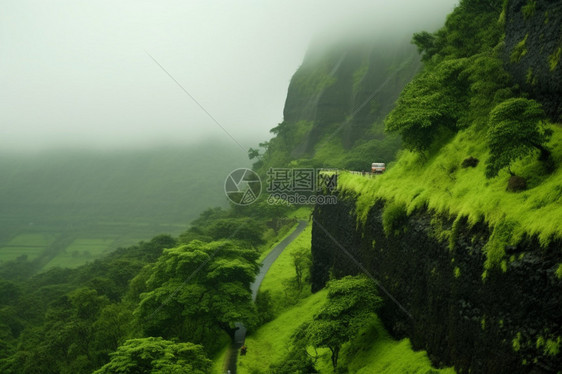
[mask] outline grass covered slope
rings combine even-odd
[[[238,372],[242,374],[267,373],[270,365],[282,359],[291,345],[291,336],[301,324],[312,319],[315,313],[319,311],[326,299],[327,291],[323,290],[303,300],[297,305],[287,310],[274,320],[266,324],[246,338],[246,345],[248,349],[246,356],[240,356],[238,362]]]
[[[359,219],[365,220],[369,209],[378,198],[404,205],[408,214],[419,208],[426,207],[436,212],[459,217],[465,216],[473,224],[483,220],[493,229],[499,230],[509,225],[509,242],[514,243],[525,234],[538,236],[543,245],[555,238],[562,238],[562,230],[559,225],[562,220],[562,167],[551,174],[544,172],[542,164],[531,155],[515,163],[512,167],[513,172],[526,178],[528,182],[528,190],[517,193],[505,192],[510,175],[505,170],[493,179],[486,179],[484,162],[488,157],[488,151],[479,134],[469,129],[460,132],[448,143],[426,160],[422,154],[408,151],[403,152],[394,166],[385,174],[371,179],[356,175],[343,173],[339,177],[338,182],[340,191],[351,191],[358,195],[357,210]],[[557,164],[562,163],[562,129],[557,125],[552,125],[554,133],[549,145],[552,150],[552,156]],[[462,161],[470,156],[481,160],[476,167],[462,168]]]
[[[447,369],[439,370],[432,367],[429,359],[424,351],[414,352],[408,339],[396,341],[390,337],[378,319],[374,317],[371,323],[360,333],[358,338],[343,347],[340,356],[340,367],[347,367],[349,373],[403,373],[420,374],[455,373],[453,369]],[[308,297],[295,306],[285,311],[277,318],[261,327],[254,333],[246,338],[246,344],[248,348],[247,355],[239,357],[238,372],[242,374],[267,373],[270,365],[279,361],[286,355],[291,344],[291,336],[302,323],[309,321],[319,312],[326,300],[327,294],[326,289]],[[320,373],[333,373],[330,358],[330,353],[328,349],[318,349],[319,356],[316,366]],[[311,355],[315,351],[309,348]]]
[[[260,288],[260,292],[268,292],[272,295],[274,312],[277,317],[246,337],[247,355],[238,357],[238,372],[242,374],[269,373],[270,365],[278,363],[286,357],[293,343],[292,336],[303,323],[312,321],[315,315],[320,312],[327,300],[327,289],[311,295],[307,285],[300,293],[294,287],[295,269],[293,261],[293,254],[310,247],[311,228],[309,225],[283,252],[271,267]],[[453,369],[439,370],[433,369],[425,351],[414,352],[408,339],[397,341],[393,340],[386,331],[377,317],[373,315],[372,320],[361,331],[356,339],[343,346],[339,366],[343,368],[347,367],[350,373],[454,373]],[[309,354],[318,356],[315,367],[322,373],[333,373],[329,350],[309,348]],[[224,353],[216,358],[213,373],[219,373],[225,357]]]
[[[295,267],[293,263],[293,255],[303,249],[310,247],[311,235],[312,228],[310,224],[294,241],[289,244],[273,264],[269,270],[260,287],[260,293],[269,292],[271,296],[273,305],[273,312],[277,314],[284,309],[294,303],[301,297],[309,293],[309,287],[305,284],[303,288],[300,292],[296,288],[293,281],[296,275]]]
[[[359,337],[347,345],[343,347],[341,365],[347,367],[348,373],[367,374],[392,374],[396,373],[409,374],[455,374],[454,368],[434,369],[425,351],[414,351],[408,338],[397,341],[392,339],[382,325],[381,321],[375,317],[367,327],[361,332]],[[328,352],[321,356],[321,359],[318,366],[321,372],[331,373],[331,369]]]
[[[339,190],[353,192],[358,195],[357,206],[358,219],[364,222],[369,209],[378,198],[389,202],[395,213],[408,214],[421,207],[459,219],[466,216],[469,223],[484,222],[490,227],[492,234],[487,246],[486,268],[504,264],[505,245],[517,244],[525,235],[537,237],[543,246],[552,240],[562,238],[562,231],[559,226],[562,219],[562,129],[559,123],[551,123],[540,103],[528,96],[505,69],[504,55],[509,52],[505,42],[505,20],[508,1],[492,1],[462,0],[442,29],[433,34],[422,32],[414,35],[413,41],[418,47],[425,65],[423,70],[402,92],[394,108],[385,119],[386,131],[400,134],[405,148],[386,174],[372,180],[345,174],[339,179]],[[558,35],[544,35],[540,38],[545,43],[556,40]]]

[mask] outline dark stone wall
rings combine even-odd
[[[505,50],[504,59],[507,69],[512,75],[517,83],[534,98],[541,102],[546,112],[553,121],[562,121],[562,55],[553,70],[548,60],[562,47],[562,0],[535,0],[534,12],[525,14],[524,6],[534,2],[530,0],[509,0],[506,15],[506,25]],[[525,39],[524,55],[517,58],[516,45]]]
[[[378,202],[371,208],[364,228],[356,222],[354,197],[340,195],[337,205],[317,206],[315,210],[312,237],[313,268],[311,273],[313,292],[322,288],[330,276],[339,277],[360,272],[359,268],[340,247],[342,246],[379,281],[382,285],[410,314],[411,318],[381,291],[385,303],[380,315],[387,328],[396,338],[409,337],[415,349],[425,349],[435,366],[454,365],[458,373],[560,373],[562,366],[562,354],[549,355],[536,343],[539,336],[555,340],[562,335],[562,282],[554,273],[562,258],[562,243],[558,241],[543,249],[534,238],[527,238],[517,246],[508,248],[508,257],[514,256],[505,273],[499,269],[490,271],[485,281],[482,280],[485,256],[482,250],[490,235],[488,227],[482,223],[471,227],[463,220],[458,227],[454,248],[450,250],[448,240],[438,240],[439,232],[451,229],[453,222],[450,218],[438,216],[426,211],[419,211],[411,214],[402,233],[387,237],[383,231],[381,215],[384,208],[384,202]],[[520,348],[516,351],[512,345],[518,334]],[[455,267],[461,272],[455,277]]]

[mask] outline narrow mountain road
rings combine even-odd
[[[253,301],[256,301],[257,294],[262,282],[271,266],[287,246],[300,235],[307,225],[307,221],[301,219],[295,230],[274,247],[262,262],[262,265],[259,273],[251,286],[252,296]],[[228,353],[227,358],[228,363],[227,368],[231,374],[237,374],[237,361],[239,350],[244,344],[246,333],[246,329],[242,323],[237,323],[238,330],[236,331],[234,341],[231,346]]]

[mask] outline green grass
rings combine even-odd
[[[396,373],[407,374],[451,374],[455,373],[454,368],[438,369],[433,368],[425,351],[413,351],[409,338],[398,341],[393,340],[383,326],[380,320],[375,316],[369,325],[364,328],[357,338],[342,348],[341,357],[338,366],[347,367],[349,373],[366,374],[376,373],[381,374],[392,374]],[[325,351],[320,358],[317,367],[323,373],[332,373],[329,351]]]
[[[294,218],[298,220],[309,220],[312,212],[313,208],[309,206],[301,206],[296,209],[296,210],[292,211],[288,214],[287,215],[288,218]]]
[[[225,367],[225,361],[228,353],[229,345],[226,345],[215,357],[213,360],[213,364],[211,369],[211,373],[214,374],[223,374],[226,372]]]
[[[6,245],[9,246],[38,246],[42,247],[50,245],[54,241],[55,237],[51,234],[35,233],[29,233],[27,234],[22,234],[18,235],[10,240]]]
[[[450,368],[440,370],[432,367],[425,351],[413,351],[409,340],[405,339],[398,341],[392,339],[382,325],[378,318],[374,317],[370,324],[364,329],[354,341],[344,345],[340,354],[340,367],[348,367],[349,373],[359,373],[363,374],[378,373],[444,374],[455,373],[454,369]],[[287,310],[273,321],[264,325],[253,334],[246,338],[246,344],[248,348],[247,356],[239,356],[238,372],[242,374],[267,373],[270,364],[277,362],[283,358],[291,344],[291,335],[301,324],[313,318],[315,314],[319,312],[327,298],[327,291],[323,290],[304,299],[297,305]],[[316,367],[322,373],[332,373],[329,349],[319,349]],[[309,353],[314,354],[314,350],[309,347]],[[220,367],[217,362],[215,366]]]
[[[292,334],[296,328],[306,321],[312,319],[315,313],[319,312],[326,299],[327,293],[326,289],[308,297],[292,308],[284,312],[277,318],[261,327],[254,333],[246,338],[246,346],[248,347],[247,356],[239,356],[238,367],[238,373],[242,374],[267,373],[270,364],[278,361],[286,354],[287,350],[290,346]]]
[[[111,246],[115,240],[113,239],[87,238],[89,239],[76,239],[66,248],[60,252],[44,266],[43,271],[54,267],[75,268],[89,262],[101,257],[114,247]]]
[[[485,179],[485,164],[488,154],[483,134],[468,129],[460,132],[437,153],[425,159],[422,155],[406,151],[402,152],[396,164],[385,174],[372,179],[346,173],[342,173],[338,180],[338,189],[357,194],[356,209],[359,221],[364,223],[369,209],[377,199],[406,204],[408,214],[419,208],[427,207],[431,210],[453,216],[466,216],[471,224],[484,220],[493,230],[503,221],[512,222],[513,227],[510,240],[514,242],[524,234],[537,235],[544,246],[553,238],[562,238],[562,230],[559,224],[562,220],[562,166],[550,175],[544,172],[543,166],[537,159],[536,155],[530,156],[514,164],[512,168],[513,172],[526,178],[529,189],[520,193],[505,192],[509,175],[506,171],[502,171],[499,176],[491,179]],[[558,126],[552,126],[554,133],[549,145],[552,150],[552,156],[557,165],[562,165],[562,129]],[[477,167],[464,169],[460,166],[463,160],[470,156],[477,157],[480,161]]]
[[[23,255],[27,256],[27,260],[32,260],[36,258],[44,251],[44,247],[35,247],[15,246],[17,247],[9,246],[4,247],[0,248],[0,263],[3,262],[14,260]]]
[[[297,227],[298,223],[288,226],[283,226],[276,235],[273,230],[267,230],[271,233],[269,237],[266,235],[266,243],[260,246],[261,254],[258,260],[259,264],[265,259],[272,249],[293,232],[296,227]]]
[[[296,290],[287,288],[288,283],[295,278],[296,274],[291,253],[297,251],[302,248],[310,248],[311,242],[311,225],[308,225],[300,235],[287,246],[270,268],[261,285],[259,292],[269,291],[271,295],[274,305],[273,309],[276,315],[288,306],[292,305],[302,297],[310,293],[309,288],[306,284],[304,288],[299,294]]]
[[[114,239],[109,239],[91,238],[89,239],[77,239],[72,242],[66,249],[66,251],[71,253],[77,251],[75,252],[83,253],[88,252],[93,255],[97,255],[105,252],[108,248],[114,241]]]
[[[28,260],[32,260],[40,256],[45,249],[45,248],[53,243],[55,239],[55,236],[51,234],[39,233],[28,233],[24,234],[20,234],[12,238],[10,241],[0,248],[0,262],[5,262],[15,260],[21,256],[26,256]]]

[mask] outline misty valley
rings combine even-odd
[[[3,43],[7,58],[0,57],[3,92],[0,105],[0,374],[141,374],[145,373],[242,374],[312,374],[562,373],[562,0],[437,0],[433,2],[325,1],[322,5],[304,2],[185,2],[138,3],[64,2],[49,5],[36,1],[8,4],[0,22],[13,36]]]

